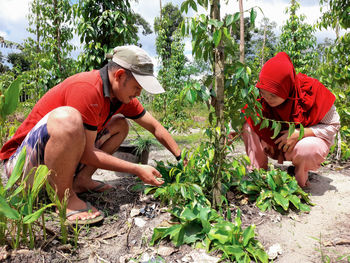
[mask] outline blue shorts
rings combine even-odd
[[[18,147],[16,151],[4,164],[5,173],[9,176],[12,172],[14,168],[20,154],[24,147],[26,150],[26,159],[25,164],[23,168],[23,174],[26,175],[33,169],[31,168],[37,167],[41,164],[44,164],[44,153],[45,147],[47,142],[50,137],[47,130],[47,124],[48,114],[43,117],[27,135],[20,146]]]
[[[49,113],[43,117],[27,135],[20,146],[19,146],[14,154],[6,161],[4,163],[5,174],[9,177],[11,174],[15,166],[19,156],[24,147],[26,148],[26,161],[23,168],[23,174],[25,175],[29,174],[32,169],[40,165],[45,164],[44,159],[45,148],[50,136],[47,129],[47,123],[48,117],[50,113]],[[100,148],[105,141],[111,137],[107,127],[99,132],[96,137],[95,144],[95,148]],[[80,163],[77,167],[75,175],[86,166]]]

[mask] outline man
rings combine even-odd
[[[86,224],[102,217],[101,212],[80,199],[76,194],[91,190],[100,192],[110,189],[111,185],[92,180],[92,174],[98,168],[135,174],[146,183],[158,186],[163,184],[156,179],[162,175],[152,166],[131,163],[112,156],[127,136],[129,128],[127,121],[120,114],[133,120],[149,131],[179,160],[181,152],[177,144],[165,128],[146,111],[137,99],[143,89],[154,94],[165,92],[153,74],[153,65],[151,59],[145,51],[136,46],[121,46],[115,48],[111,60],[103,69],[75,74],[47,92],[37,103],[27,118],[18,129],[14,136],[4,145],[0,152],[0,158],[4,161],[5,173],[10,175],[20,152],[26,146],[27,160],[24,168],[26,173],[40,164],[45,164],[52,172],[49,177],[50,184],[55,187],[59,198],[63,198],[67,188],[69,192],[67,211],[67,220],[74,222],[78,220]]]

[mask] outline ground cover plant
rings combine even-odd
[[[244,22],[245,37],[253,31],[258,9],[250,9],[245,12],[230,12],[224,17],[220,17],[220,5],[224,1],[187,0],[179,7],[166,5],[157,19],[157,52],[160,62],[158,77],[168,92],[164,95],[140,99],[166,127],[173,132],[175,140],[187,142],[180,163],[157,162],[157,169],[163,174],[164,186],[157,188],[146,188],[146,193],[151,194],[169,208],[173,220],[166,226],[156,226],[149,239],[136,231],[133,241],[130,234],[136,229],[133,221],[128,221],[131,208],[122,214],[123,209],[118,207],[130,203],[134,209],[138,195],[130,190],[134,182],[133,178],[110,195],[92,196],[90,200],[96,202],[105,213],[106,219],[103,226],[96,228],[73,228],[65,226],[65,201],[59,203],[52,188],[47,185],[50,199],[44,203],[38,202],[38,191],[42,188],[48,172],[46,167],[41,166],[31,174],[36,178],[32,188],[26,188],[28,178],[22,178],[23,153],[10,180],[0,185],[0,239],[4,248],[8,243],[12,249],[33,248],[60,247],[62,243],[67,254],[59,259],[68,262],[77,259],[84,261],[93,259],[75,255],[95,241],[100,242],[102,254],[112,262],[121,252],[108,251],[108,243],[112,238],[103,234],[107,231],[115,235],[114,246],[118,246],[123,235],[127,240],[123,253],[128,251],[141,235],[143,240],[140,247],[150,249],[149,244],[155,247],[164,245],[169,239],[179,251],[188,245],[205,249],[207,253],[220,256],[222,260],[241,262],[268,262],[264,237],[257,234],[255,225],[247,225],[247,219],[242,207],[235,206],[228,194],[243,196],[250,207],[256,206],[264,213],[278,212],[285,216],[292,212],[309,212],[313,203],[310,198],[285,171],[274,169],[248,172],[249,160],[236,152],[235,146],[226,145],[229,131],[234,130],[238,132],[246,116],[251,116],[256,124],[260,122],[261,128],[270,127],[274,132],[273,138],[285,127],[291,135],[297,126],[303,134],[303,127],[295,123],[279,122],[256,117],[261,108],[255,102],[258,95],[254,83],[262,63],[275,52],[267,49],[270,32],[266,26],[257,33],[264,44],[256,45],[256,49],[238,47],[245,41],[237,39],[241,32],[240,22]],[[131,43],[138,44],[137,29],[140,25],[148,34],[147,25],[138,14],[132,12],[129,0],[114,5],[107,1],[81,1],[73,6],[66,0],[49,3],[45,0],[34,0],[31,6],[30,29],[37,39],[27,39],[23,45],[15,45],[30,65],[14,62],[13,67],[5,72],[0,55],[0,114],[1,118],[0,141],[4,142],[16,129],[16,115],[9,116],[18,102],[18,95],[36,100],[56,83],[73,73],[98,67],[104,64],[103,56],[115,46]],[[312,27],[303,23],[304,17],[296,15],[299,5],[297,1],[292,1],[289,10],[290,18],[278,40],[279,47],[291,54],[300,69],[309,70],[337,95],[336,105],[342,121],[342,127],[329,162],[335,163],[337,158],[342,168],[347,166],[350,153],[348,141],[350,135],[348,101],[349,89],[348,50],[349,37],[348,32],[317,50],[320,56],[315,55],[316,44],[314,40]],[[320,1],[331,8],[320,22],[319,27],[340,26],[346,30],[349,25],[344,1]],[[74,31],[74,17],[77,21],[77,33],[84,45],[85,52],[76,61],[68,56],[73,47],[68,43]],[[349,261],[349,255],[343,253],[334,258],[320,241],[321,262]],[[184,54],[184,37],[191,38],[194,62],[189,62]],[[200,9],[205,9],[208,13],[182,18],[190,9],[195,13]],[[110,34],[112,24],[118,33],[114,39],[100,36]],[[46,209],[55,206],[59,216],[53,217]],[[188,134],[189,128],[205,130],[205,135],[201,133]],[[53,231],[46,224],[52,220],[60,226]],[[149,138],[149,134],[141,133],[136,135],[128,138],[132,142],[140,136]],[[126,235],[113,233],[114,229],[125,230]],[[95,248],[95,259],[100,262],[109,261],[99,258]],[[249,107],[243,115],[241,110],[247,103]],[[26,104],[29,100],[21,102],[20,113]],[[133,261],[141,262],[140,253]],[[158,262],[166,262],[164,258],[158,257]],[[139,143],[146,147],[146,140]],[[150,148],[160,150],[159,145]]]

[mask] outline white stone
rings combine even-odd
[[[130,213],[130,217],[134,217],[140,214],[140,210],[138,209],[133,208]]]
[[[163,256],[168,256],[175,252],[177,250],[171,247],[168,247],[162,246],[160,247],[159,247],[156,251],[158,255]]]
[[[145,226],[146,225],[146,221],[138,217],[137,217],[133,219],[135,220],[134,221],[135,225],[141,228]]]
[[[280,244],[276,243],[269,247],[268,251],[267,252],[268,255],[270,260],[276,259],[278,255],[282,254],[282,248]]]

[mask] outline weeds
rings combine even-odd
[[[25,147],[20,155],[12,173],[5,187],[0,181],[0,239],[2,244],[9,242],[12,248],[17,249],[22,242],[32,248],[34,248],[35,242],[35,232],[33,225],[41,216],[46,209],[54,205],[52,203],[39,208],[36,205],[36,199],[46,180],[49,172],[46,166],[39,166],[35,171],[33,184],[31,185],[27,184],[28,179],[31,175],[31,172],[22,180],[22,173],[26,155]]]

